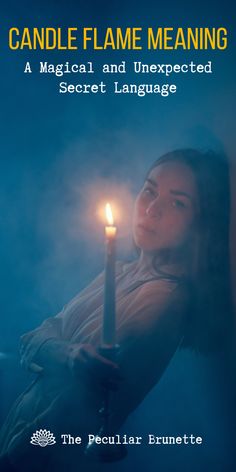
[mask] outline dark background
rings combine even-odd
[[[133,2],[77,2],[73,1],[19,2],[9,1],[2,12],[1,41],[1,136],[0,185],[1,319],[0,350],[8,356],[2,359],[2,387],[1,418],[5,417],[13,400],[30,378],[19,369],[18,350],[19,335],[39,325],[44,318],[55,313],[102,269],[104,253],[103,238],[103,225],[97,214],[97,208],[108,195],[117,202],[120,208],[119,235],[119,256],[129,259],[131,252],[130,221],[133,201],[147,169],[154,159],[162,153],[172,149],[186,146],[225,152],[230,160],[232,185],[231,250],[233,293],[236,281],[235,250],[235,198],[234,193],[235,171],[235,49],[234,10],[231,2],[198,2],[193,4],[173,1],[162,5],[158,2],[144,1],[140,6]],[[217,358],[205,359],[187,351],[177,353],[159,384],[130,419],[124,430],[138,436],[147,434],[168,435],[194,434],[204,437],[204,445],[174,448],[140,447],[131,450],[128,459],[114,470],[129,470],[138,466],[143,470],[181,470],[185,466],[189,470],[231,470],[234,414],[229,391],[234,389],[228,377],[233,374],[233,358],[230,372],[222,360]],[[97,26],[101,29],[110,26],[138,26],[227,27],[229,35],[228,49],[223,51],[105,51],[101,52],[10,51],[8,47],[8,29],[13,26],[22,27],[44,26],[67,27]],[[212,62],[214,75],[178,75],[172,80],[179,86],[176,94],[166,98],[155,95],[140,97],[132,95],[94,95],[58,94],[58,84],[62,79],[75,83],[81,81],[79,74],[66,79],[37,73],[38,63],[45,60],[56,63],[93,61],[97,69],[101,63],[140,60],[151,63]],[[25,63],[29,60],[34,68],[33,74],[23,74]],[[115,80],[132,81],[135,77],[127,75],[109,78]],[[159,82],[159,76],[145,76],[142,81]]]

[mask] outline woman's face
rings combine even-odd
[[[170,161],[159,165],[152,170],[148,176],[141,190],[136,199],[133,220],[133,233],[135,244],[142,250],[146,252],[154,252],[163,249],[173,249],[181,247],[188,242],[193,234],[196,230],[196,219],[199,209],[198,193],[194,175],[190,168],[183,163]]]

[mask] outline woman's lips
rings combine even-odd
[[[154,230],[143,224],[138,224],[137,227],[148,233],[155,234],[155,230]]]

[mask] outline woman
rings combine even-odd
[[[36,374],[35,380],[17,400],[2,429],[1,438],[2,467],[6,470],[29,470],[72,471],[77,465],[81,471],[99,470],[99,464],[91,465],[84,452],[88,434],[94,434],[99,430],[100,422],[98,411],[102,403],[104,382],[108,379],[119,386],[112,395],[112,431],[116,432],[160,378],[178,347],[183,346],[205,352],[223,348],[231,329],[231,309],[229,289],[229,265],[228,242],[229,216],[229,189],[227,164],[222,157],[185,148],[161,156],[151,167],[135,203],[133,219],[133,238],[139,254],[138,260],[128,264],[117,262],[116,275],[117,317],[117,339],[120,346],[116,364],[98,353],[101,333],[104,273],[100,275],[56,316],[48,319],[37,329],[21,337],[21,363]],[[30,438],[36,430],[46,428],[54,433],[59,441],[54,447],[41,448],[30,445]],[[71,448],[60,443],[60,436],[65,433],[82,438],[82,445]]]

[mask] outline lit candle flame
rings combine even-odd
[[[108,224],[112,226],[114,224],[113,213],[112,215],[111,205],[108,203],[107,202],[106,207],[105,212],[106,210],[106,216]]]

